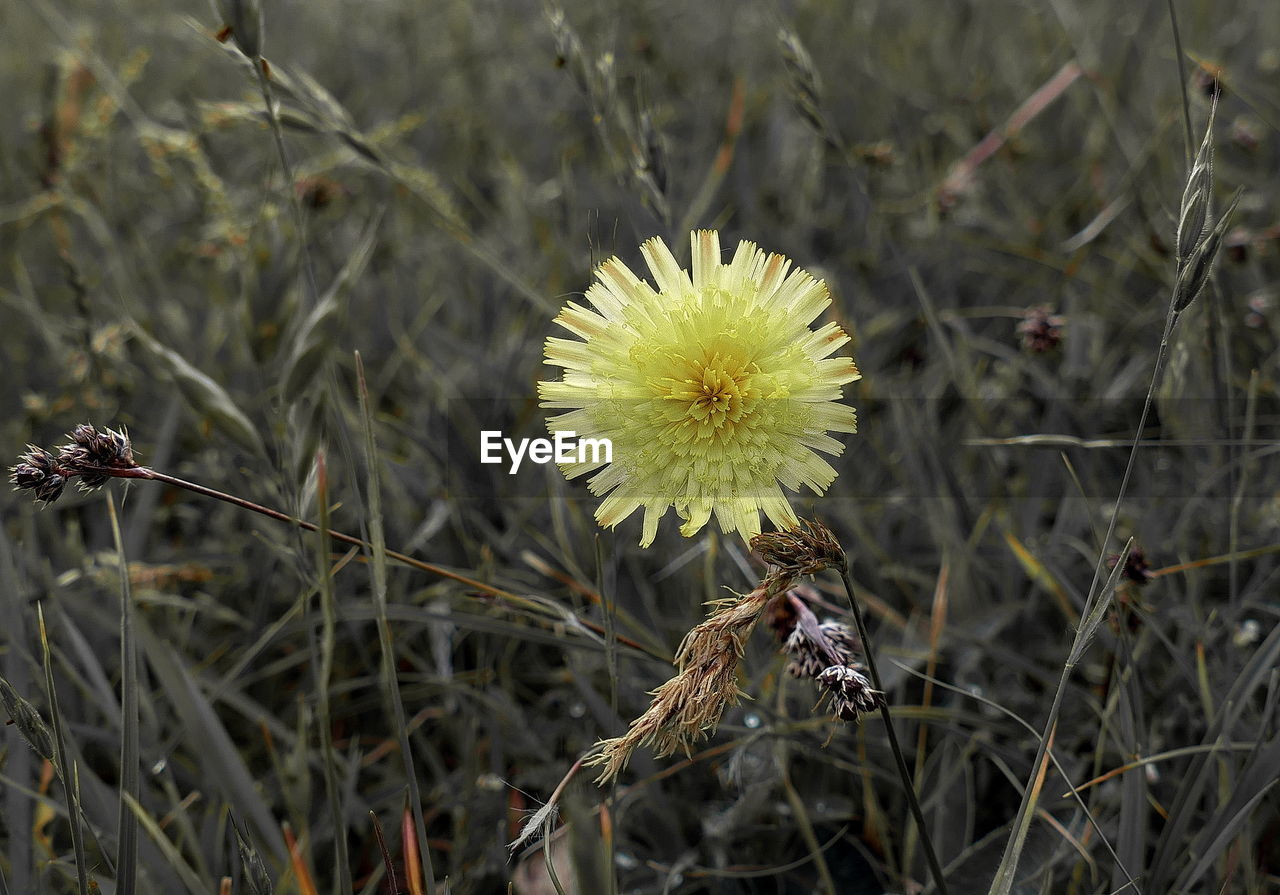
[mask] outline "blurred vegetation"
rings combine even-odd
[[[1025,892],[1117,892],[1127,867],[1142,892],[1276,892],[1280,868],[1280,740],[1274,715],[1280,647],[1280,468],[1276,464],[1280,153],[1280,5],[1252,0],[1177,3],[1185,57],[1175,54],[1166,4],[1027,2],[741,4],[265,1],[264,49],[293,181],[285,179],[255,71],[202,3],[22,1],[0,5],[0,166],[1,444],[52,444],[80,421],[128,428],[142,463],[308,518],[366,537],[374,521],[353,351],[365,363],[386,544],[525,599],[514,603],[463,582],[337,552],[318,562],[314,537],[176,489],[115,483],[124,550],[116,550],[103,495],[68,494],[46,510],[7,497],[0,548],[0,676],[64,735],[78,774],[82,824],[69,823],[67,790],[13,724],[0,746],[0,892],[76,892],[75,827],[100,892],[115,892],[122,743],[139,758],[139,892],[248,891],[235,823],[279,892],[335,891],[341,862],[358,892],[389,891],[371,817],[381,826],[405,892],[400,830],[407,784],[374,621],[382,573],[435,891],[550,893],[541,848],[508,855],[520,823],[597,739],[621,733],[671,666],[582,626],[588,621],[669,657],[710,599],[752,587],[760,572],[741,543],[709,533],[687,542],[667,523],[652,549],[638,550],[639,519],[601,534],[585,486],[533,465],[514,477],[477,461],[480,430],[544,434],[535,388],[552,316],[612,253],[640,271],[639,242],[660,234],[687,260],[688,230],[701,226],[781,252],[827,282],[865,378],[849,391],[861,417],[828,495],[795,500],[844,539],[952,893],[985,893],[1009,831],[1097,557],[1134,536],[1150,566],[1120,588],[1113,614],[1071,678],[1052,749],[1074,785],[1112,773],[1083,792],[1095,829],[1050,771],[1022,864]],[[744,702],[692,763],[636,758],[616,792],[571,783],[551,855],[568,890],[713,893],[813,892],[822,862],[842,893],[918,891],[927,874],[878,718],[834,728],[761,631],[747,649]],[[1181,79],[1198,143],[1215,82],[1223,91],[1215,122],[1217,205],[1245,191],[1213,285],[1182,318],[1113,544],[1100,545],[1153,368],[1173,279],[1171,248],[1188,162]],[[138,721],[121,710],[120,557],[136,608]],[[35,607],[44,612],[57,708],[49,702]],[[1057,320],[1039,342],[1017,327],[1039,307]],[[839,616],[839,581],[814,582]]]

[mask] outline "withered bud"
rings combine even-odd
[[[860,665],[852,666],[833,666],[824,670],[817,676],[817,680],[833,697],[832,709],[839,718],[846,721],[857,721],[861,715],[877,710],[883,703],[883,694],[872,687],[870,681],[862,674]]]
[[[1044,305],[1029,308],[1024,311],[1023,318],[1016,328],[1017,334],[1021,336],[1024,349],[1033,353],[1046,353],[1057,347],[1061,343],[1065,317],[1052,313],[1050,306]]]
[[[1149,562],[1142,547],[1135,546],[1130,550],[1121,573],[1124,578],[1137,585],[1144,585],[1154,578],[1154,574],[1151,570]],[[1119,555],[1113,554],[1108,557],[1108,566],[1113,569],[1119,560]]]
[[[820,523],[801,520],[796,528],[782,531],[761,533],[751,539],[750,546],[768,564],[784,574],[791,576],[811,575],[828,568],[842,568],[845,561],[844,552],[831,531]]]
[[[10,481],[17,490],[30,490],[35,499],[50,503],[54,501],[61,495],[66,483],[66,478],[51,452],[29,444],[27,452],[20,456],[18,463],[11,468]]]

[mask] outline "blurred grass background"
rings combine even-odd
[[[0,295],[4,316],[0,433],[15,458],[27,441],[51,445],[79,421],[128,428],[143,463],[315,520],[315,454],[325,453],[333,527],[360,534],[372,524],[353,353],[366,365],[387,544],[534,602],[517,606],[457,581],[390,566],[386,600],[437,892],[551,892],[540,851],[507,855],[519,823],[596,739],[621,733],[671,667],[631,648],[609,648],[576,620],[605,624],[598,594],[617,609],[616,630],[667,657],[722,589],[749,590],[758,571],[740,543],[711,534],[684,541],[668,523],[653,548],[638,550],[639,519],[598,534],[585,486],[527,464],[516,478],[478,462],[479,431],[543,435],[535,388],[552,316],[612,253],[640,271],[639,242],[661,234],[686,261],[690,227],[717,227],[726,246],[749,238],[826,280],[865,377],[849,391],[861,417],[828,495],[795,500],[844,539],[888,669],[893,704],[953,893],[985,892],[1032,765],[1038,731],[1071,640],[1155,359],[1173,276],[1171,244],[1187,168],[1179,60],[1198,142],[1215,77],[1223,90],[1215,125],[1218,207],[1237,186],[1245,193],[1214,284],[1178,324],[1168,372],[1117,530],[1142,546],[1155,578],[1122,587],[1112,620],[1073,677],[1053,749],[1074,784],[1155,755],[1083,793],[1100,829],[1091,829],[1052,772],[1023,864],[1026,892],[1112,892],[1123,885],[1122,861],[1144,892],[1280,892],[1280,738],[1276,731],[1280,473],[1275,461],[1280,7],[1258,1],[1178,3],[1186,58],[1176,58],[1166,4],[1023,2],[757,4],[458,2],[265,2],[265,42],[294,182],[286,182],[250,63],[213,37],[221,22],[201,3],[21,1],[0,10]],[[245,890],[232,816],[282,892],[334,891],[342,852],[357,892],[388,891],[369,812],[384,826],[397,868],[407,777],[379,680],[373,575],[364,561],[334,562],[335,629],[326,635],[314,541],[230,507],[143,482],[117,491],[137,623],[141,811],[158,825],[142,832],[140,892]],[[761,632],[747,654],[746,702],[688,766],[638,755],[601,824],[595,787],[572,784],[554,854],[566,891],[595,892],[625,892],[812,892],[820,879],[813,841],[840,892],[912,891],[927,876],[877,719],[834,731]],[[78,769],[94,880],[112,893],[120,774],[119,560],[102,496],[70,494],[46,510],[6,497],[0,555],[0,675],[49,717],[35,604],[45,612],[60,714]],[[76,891],[67,796],[11,725],[0,763],[0,869],[9,892]],[[1060,345],[1029,351],[1016,325],[1041,305],[1062,318]],[[326,795],[326,772],[337,774],[340,820]],[[839,614],[836,580],[815,582]],[[926,668],[959,691],[921,684]],[[317,657],[333,648],[329,688]],[[281,824],[300,842],[291,863]]]

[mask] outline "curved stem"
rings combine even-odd
[[[99,473],[117,478],[155,481],[218,500],[312,532],[319,531],[321,526],[238,496],[211,488],[142,466],[126,467],[103,467],[79,464],[77,472]],[[563,614],[552,611],[545,605],[435,564],[424,561],[394,550],[386,549],[387,557],[412,568],[459,582],[519,608],[561,621],[565,620]],[[670,658],[624,635],[615,633],[614,640],[665,663],[669,663]],[[326,528],[325,533],[332,539],[363,549],[372,551],[372,546],[365,540],[337,530]],[[603,626],[580,618],[574,622],[602,637],[608,636]]]
[[[891,750],[894,756],[911,811],[917,826],[933,880],[940,895],[948,895],[942,869],[929,834],[923,812],[915,791],[911,773],[908,768],[895,732],[887,702],[882,698],[880,702],[880,710]],[[868,632],[856,598],[847,560],[840,567],[841,575],[861,642],[869,673],[874,687],[883,694],[884,690],[875,661]]]

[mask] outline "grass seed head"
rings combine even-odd
[[[837,717],[846,721],[857,721],[861,715],[877,710],[883,702],[883,694],[872,687],[870,681],[864,676],[860,665],[852,666],[832,666],[822,671],[815,679],[832,695],[832,708]]]
[[[791,585],[793,579],[771,575],[749,594],[717,603],[711,615],[688,633],[676,654],[677,674],[652,692],[653,699],[645,712],[633,721],[625,735],[601,741],[599,753],[585,764],[604,767],[596,783],[603,785],[615,779],[626,766],[636,748],[650,746],[658,757],[665,757],[680,751],[690,754],[694,745],[714,733],[725,709],[739,703],[743,694],[738,686],[738,671],[745,643],[769,603]]]
[[[79,424],[69,435],[71,441],[60,448],[57,460],[58,465],[70,475],[79,476],[79,485],[84,490],[91,490],[103,486],[110,476],[100,469],[128,469],[136,466],[130,441],[126,433],[108,429],[98,431],[92,424]]]
[[[832,532],[821,523],[800,520],[797,526],[779,531],[758,534],[751,539],[750,546],[766,563],[780,571],[794,577],[816,574],[828,568],[841,568],[845,561],[844,552]]]
[[[1038,354],[1050,352],[1061,343],[1065,321],[1063,316],[1052,313],[1051,308],[1048,304],[1029,308],[1024,311],[1023,318],[1016,328],[1016,332],[1021,336],[1023,348],[1029,352]]]
[[[55,755],[53,736],[37,709],[27,700],[18,694],[6,679],[0,678],[0,702],[13,722],[18,732],[38,756],[52,762]]]
[[[30,491],[35,499],[50,503],[58,499],[66,485],[66,478],[53,455],[45,449],[28,444],[28,450],[20,456],[18,463],[11,468],[10,481],[16,489]]]

